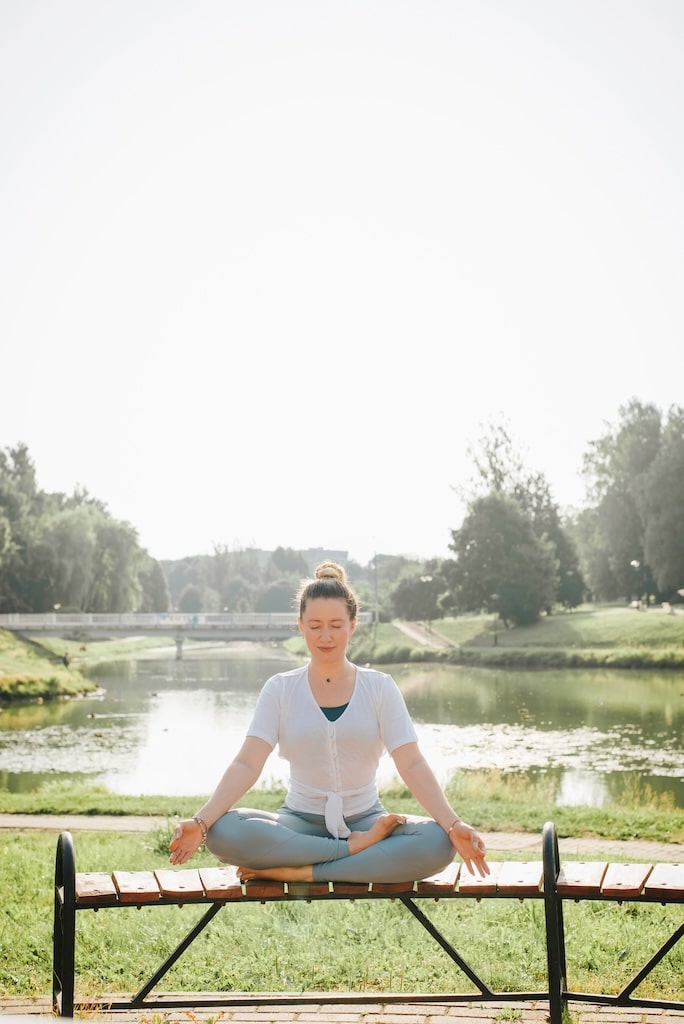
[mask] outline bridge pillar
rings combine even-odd
[[[182,660],[183,653],[183,637],[175,637],[176,649],[176,660]]]

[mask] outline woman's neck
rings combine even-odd
[[[312,658],[308,669],[309,682],[315,695],[319,697],[338,695],[346,700],[354,686],[356,674],[356,667],[345,658],[341,663],[329,664],[317,662]]]

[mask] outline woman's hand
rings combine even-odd
[[[168,847],[172,851],[169,859],[171,863],[178,865],[186,863],[197,851],[203,843],[202,829],[197,821],[193,819],[186,819],[178,823]]]
[[[479,873],[483,878],[491,873],[485,857],[486,851],[485,843],[479,834],[465,822],[458,820],[450,831],[449,837],[453,846],[472,874]]]

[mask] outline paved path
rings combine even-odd
[[[168,818],[141,816],[107,816],[0,814],[0,829],[21,830],[35,829],[53,831],[56,835],[61,831],[119,831],[146,832],[156,828],[166,826]],[[658,861],[677,863],[684,863],[684,844],[673,844],[644,840],[619,841],[590,838],[560,838],[559,843],[560,854],[571,857],[616,857],[649,862]],[[505,852],[529,853],[530,857],[542,857],[541,829],[539,834],[511,832],[498,832],[482,833],[490,853]]]
[[[237,1024],[458,1024],[501,1024],[508,1021],[517,1024],[548,1024],[548,1002],[541,1001],[534,1003],[511,1002],[415,1003],[409,1001],[404,1003],[351,1004],[303,1004],[284,1006],[203,1007],[179,1010],[99,1011],[88,1019],[101,1022],[113,1021],[117,1024]],[[638,1008],[620,1008],[584,1002],[572,1002],[569,1006],[572,1024],[684,1024],[684,1011],[672,1011]],[[49,1017],[51,1012],[48,998],[36,1000],[0,1000],[3,1024],[27,1024],[27,1018]]]

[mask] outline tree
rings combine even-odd
[[[641,505],[645,522],[644,541],[644,558],[653,575],[658,590],[669,596],[684,586],[684,413],[680,410],[673,410],[663,433],[660,449],[648,470]]]
[[[682,553],[684,526],[684,483],[682,479],[682,448],[684,444],[684,409],[672,406],[665,421],[655,405],[642,403],[634,398],[619,409],[620,421],[591,443],[584,457],[584,471],[596,512],[595,539],[606,554],[610,572],[614,578],[614,593],[604,595],[614,597],[621,593],[628,597],[660,592],[671,593],[681,585],[684,559]],[[598,592],[597,580],[591,579],[592,588]],[[585,550],[583,557],[585,563],[590,560]]]
[[[270,612],[280,613],[293,611],[292,599],[293,589],[291,581],[287,579],[280,579],[266,586],[258,597],[256,603],[256,612]]]
[[[504,623],[529,624],[536,621],[553,600],[556,586],[557,564],[553,544],[536,535],[531,521],[514,499],[493,493],[473,501],[461,528],[453,531],[450,548],[455,554],[455,560],[444,563],[454,604],[461,612],[497,611]]]
[[[122,613],[135,610],[141,605],[142,591],[139,576],[144,554],[137,542],[137,533],[130,524],[102,516],[96,523],[96,542],[90,591],[88,597],[88,611]]]
[[[446,585],[435,560],[426,563],[422,572],[402,578],[390,595],[395,617],[413,621],[430,622],[437,618],[443,617],[444,612],[440,603],[441,598],[446,589]]]
[[[567,608],[576,607],[583,599],[586,589],[576,548],[571,537],[564,528],[558,506],[553,500],[549,484],[542,472],[528,472],[508,430],[503,424],[490,424],[477,446],[469,448],[469,453],[475,465],[476,476],[471,486],[471,498],[487,494],[507,496],[515,500],[530,521],[537,536],[553,544],[557,565],[556,578],[553,596],[546,610],[550,613],[555,602]]]
[[[185,613],[199,613],[202,609],[202,596],[200,588],[194,584],[188,584],[183,590],[179,597],[178,604],[178,610]]]
[[[139,611],[161,613],[169,611],[171,604],[169,589],[165,575],[159,562],[148,555],[144,560],[139,575],[139,579],[142,595]]]

